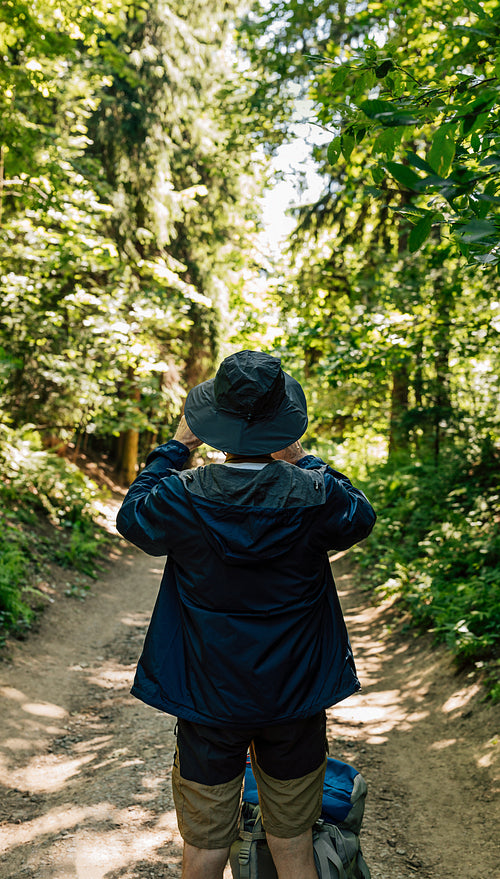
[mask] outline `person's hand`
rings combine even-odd
[[[204,442],[194,435],[188,426],[184,414],[181,418],[175,433],[173,439],[185,445],[191,451],[200,446]]]
[[[307,455],[299,440],[284,449],[273,453],[272,452],[272,457],[277,460],[283,460],[289,463],[295,464],[300,460]]]

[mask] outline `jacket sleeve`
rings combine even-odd
[[[309,455],[298,461],[298,466],[304,469],[323,469],[326,493],[325,503],[315,530],[314,540],[326,550],[345,550],[367,537],[372,530],[376,519],[376,515],[370,503],[362,491],[354,486],[345,475],[333,469],[319,458]]]
[[[164,481],[176,476],[189,457],[189,449],[174,439],[165,444],[157,448],[148,456],[145,467],[131,485],[120,509],[117,515],[116,526],[120,534],[129,541],[150,555],[157,556],[166,555],[170,548],[172,536],[178,525],[178,512],[175,502],[176,498],[174,492],[170,496]]]

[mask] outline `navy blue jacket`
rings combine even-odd
[[[326,550],[344,550],[369,535],[376,514],[364,495],[347,478],[310,455],[295,465],[275,460],[260,470],[248,471],[217,464],[180,472],[190,452],[174,439],[152,452],[144,469],[131,486],[117,517],[117,528],[126,539],[153,556],[167,555],[165,570],[131,692],[145,702],[168,713],[203,724],[248,726],[269,725],[309,716],[341,700],[359,688],[352,654]]]

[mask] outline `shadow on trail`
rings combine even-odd
[[[405,628],[400,609],[390,604],[371,606],[370,597],[356,585],[354,568],[340,554],[331,561],[363,689],[330,711],[328,729],[331,753],[352,764],[364,774],[369,786],[362,845],[374,879],[403,879],[418,874],[421,879],[463,875],[470,879],[490,879],[497,874],[500,854],[493,809],[498,810],[498,775],[495,780],[494,765],[498,757],[498,711],[484,703],[478,673],[456,672],[445,649],[435,647],[430,636],[419,637]],[[467,830],[464,836],[465,813]]]
[[[158,859],[163,866],[177,867],[181,855],[170,789],[170,766],[173,752],[171,725],[164,717],[161,731],[157,722],[151,730],[151,716],[141,723],[142,710],[137,711],[128,694],[131,668],[114,663],[102,665],[89,674],[89,686],[97,700],[63,719],[63,723],[46,726],[40,737],[53,737],[42,752],[31,755],[20,730],[4,744],[8,755],[2,759],[4,773],[11,778],[12,787],[0,790],[3,826],[0,830],[0,876],[7,878],[76,876],[81,877],[154,876],[152,861]],[[113,697],[99,698],[95,681],[100,675],[114,682]],[[124,685],[116,685],[122,676]],[[11,866],[4,870],[5,861]]]
[[[180,875],[181,846],[171,794],[170,774],[174,748],[173,719],[147,708],[128,695],[150,611],[135,608],[129,599],[116,615],[116,596],[110,596],[109,609],[114,615],[112,639],[92,645],[84,644],[87,623],[73,633],[73,643],[63,645],[60,655],[31,654],[37,640],[21,645],[21,661],[27,663],[16,687],[4,682],[4,669],[0,668],[0,694],[2,698],[2,742],[0,756],[0,879],[126,879]],[[106,613],[106,596],[101,593],[96,601],[98,613]],[[158,562],[147,561],[150,576],[157,578]],[[80,617],[72,606],[69,613]],[[80,605],[85,611],[91,602]]]

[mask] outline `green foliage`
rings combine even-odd
[[[97,515],[96,500],[103,495],[94,483],[73,464],[49,450],[43,449],[39,434],[28,429],[16,433],[3,426],[0,445],[0,458],[4,479],[2,490],[5,499],[22,509],[25,516],[27,509],[44,513],[54,525],[70,528],[86,517],[91,518]]]
[[[317,400],[312,407],[322,435],[332,434],[340,442],[372,428],[387,444],[391,455],[439,456],[442,446],[466,435],[473,438],[499,432],[493,381],[500,365],[498,338],[498,281],[492,235],[496,227],[487,211],[497,209],[479,189],[459,200],[450,175],[463,173],[455,166],[460,155],[442,100],[453,105],[453,114],[482,89],[468,77],[459,87],[461,64],[491,66],[496,29],[490,21],[490,40],[480,63],[474,51],[474,33],[467,41],[455,25],[467,28],[472,22],[460,3],[433,8],[412,1],[401,8],[390,0],[343,6],[321,3],[317,10],[294,2],[280,28],[273,24],[285,10],[279,1],[255,5],[252,26],[257,46],[273,47],[280,59],[268,53],[268,89],[273,95],[283,55],[290,65],[289,86],[297,79],[313,98],[318,121],[336,135],[327,147],[318,147],[312,152],[319,171],[325,175],[325,190],[317,202],[298,209],[289,269],[275,293],[282,306],[283,352],[302,375]],[[427,93],[417,113],[415,94],[431,77],[438,81],[439,96]],[[488,145],[496,143],[494,82],[484,82],[491,105],[493,132]],[[293,52],[298,44],[307,52],[308,69]],[[476,163],[476,143],[471,132],[467,156]],[[449,235],[449,222],[460,232],[460,249]],[[461,214],[455,224],[443,194]],[[433,184],[439,197],[428,198],[427,186]],[[487,185],[489,199],[496,183],[492,176]],[[490,17],[493,3],[479,7]],[[473,214],[470,199],[481,215]]]
[[[500,660],[497,659],[496,663],[490,663],[488,668],[486,680],[487,694],[485,698],[496,704],[500,703]]]
[[[33,618],[33,612],[29,606],[22,598],[23,587],[27,586],[28,570],[28,539],[24,530],[14,518],[2,515],[0,521],[2,521],[2,532],[0,536],[0,630],[7,627],[11,628],[27,626]]]
[[[95,562],[101,553],[103,546],[102,536],[96,531],[95,524],[86,518],[81,518],[76,521],[71,529],[70,534],[65,546],[55,550],[54,558],[62,567],[71,568],[82,572],[95,579],[97,575]]]
[[[486,442],[478,454],[448,455],[446,463],[437,470],[433,463],[418,462],[396,469],[386,467],[372,473],[367,482],[367,491],[378,512],[378,521],[373,535],[359,553],[360,564],[366,568],[366,580],[379,596],[397,595],[410,611],[417,625],[434,633],[437,640],[444,641],[461,664],[494,659],[498,654],[500,643],[500,488],[498,480],[499,454]]]
[[[15,432],[3,426],[0,438],[0,464],[4,478],[0,490],[0,628],[21,632],[32,623],[35,613],[32,604],[33,597],[40,598],[41,594],[32,584],[36,572],[42,570],[47,563],[53,560],[64,566],[95,577],[96,563],[101,556],[107,537],[96,522],[103,493],[77,467],[54,453],[41,448],[40,436],[33,432]],[[40,538],[40,526],[50,524],[51,537]]]
[[[155,435],[180,412],[184,374],[202,380],[216,358],[220,329],[220,312],[243,265],[242,252],[255,227],[254,197],[261,185],[253,171],[249,122],[244,119],[246,86],[227,47],[235,4],[218,1],[208,10],[200,3],[131,0],[96,3],[79,10],[77,19],[70,3],[28,5],[15,0],[0,9],[0,51],[3,63],[0,79],[0,276],[3,294],[0,306],[0,400],[11,424],[31,424],[66,439],[112,438],[133,429]]]
[[[419,230],[411,239],[411,251],[419,249],[430,234],[433,223],[453,235],[458,250],[471,262],[497,265],[500,261],[500,198],[498,178],[499,158],[500,68],[498,64],[499,29],[496,4],[490,0],[478,5],[465,2],[423,5],[413,0],[402,7],[389,0],[367,3],[365,8],[353,7],[342,42],[329,41],[324,48],[323,70],[316,59],[313,93],[322,123],[342,130],[331,144],[348,143],[350,148],[341,150],[346,161],[355,160],[354,147],[365,157],[376,186],[366,185],[365,195],[385,201],[388,189],[394,190],[394,210],[407,205],[409,195],[413,205],[424,213],[432,211],[434,220],[418,221]],[[330,146],[328,160],[335,166],[340,156],[336,146]],[[377,19],[376,35],[373,29],[374,15]]]

